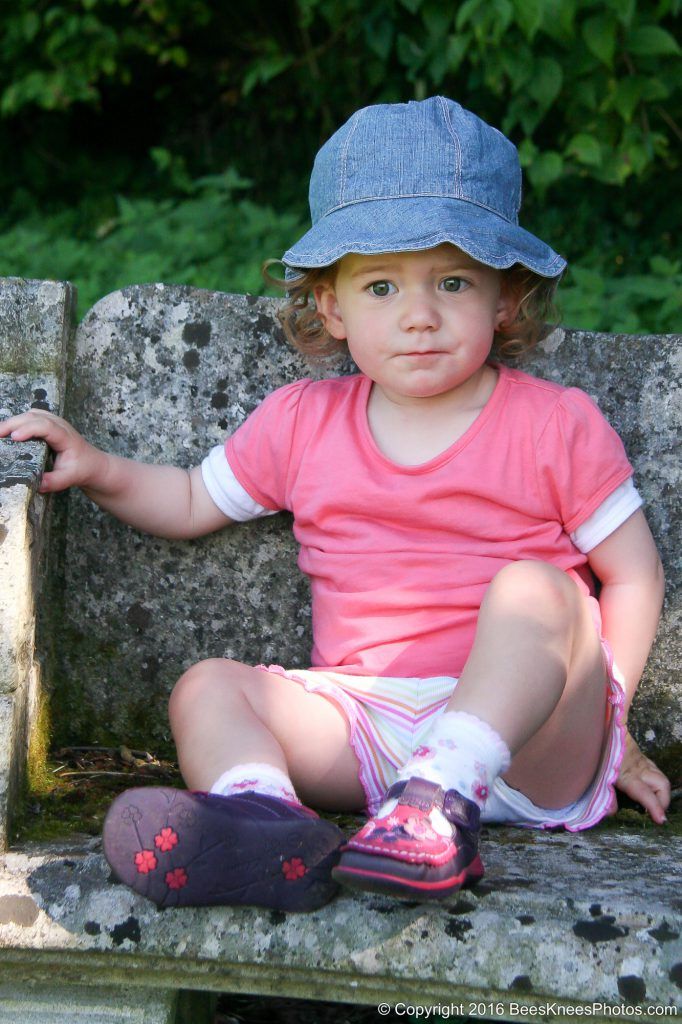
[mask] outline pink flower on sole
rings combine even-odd
[[[126,807],[122,812],[121,817],[123,821],[130,825],[134,824],[142,818],[142,812],[136,806],[132,805],[130,807]]]
[[[157,865],[157,858],[151,850],[143,850],[135,855],[134,861],[138,872],[145,874],[155,869]]]
[[[282,869],[284,875],[287,880],[296,880],[304,876],[308,870],[301,858],[295,857],[283,862]]]
[[[165,876],[166,883],[170,889],[178,890],[186,885],[188,881],[188,877],[184,868],[178,867],[172,871],[168,871]]]
[[[163,852],[169,852],[178,842],[178,835],[171,827],[165,827],[155,836],[154,840],[156,847]]]
[[[423,759],[433,758],[434,754],[433,749],[425,745],[421,745],[414,750],[413,757]]]
[[[485,802],[489,795],[489,788],[487,785],[478,783],[473,788],[473,794],[475,800],[481,802]]]

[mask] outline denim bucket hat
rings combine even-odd
[[[521,172],[516,148],[504,135],[452,100],[440,96],[409,103],[373,105],[359,110],[320,148],[314,163],[309,192],[312,227],[282,258],[288,279],[295,279],[305,269],[327,267],[348,253],[365,254],[424,250],[449,241],[486,266],[503,269],[519,263],[543,277],[554,278],[562,274],[567,262],[540,239],[517,225],[521,198]]]

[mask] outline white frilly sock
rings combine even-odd
[[[506,743],[492,727],[471,713],[455,711],[443,713],[434,724],[422,743],[398,773],[397,780],[407,780],[412,777],[419,777],[439,785],[445,790],[454,789],[483,808],[494,779],[509,767],[511,756]],[[435,830],[446,837],[451,833],[452,827],[438,807],[433,809],[428,817]],[[399,800],[392,798],[384,803],[377,813],[378,818],[391,813]]]
[[[210,789],[211,793],[225,796],[243,793],[249,791],[270,796],[300,804],[290,779],[286,773],[274,766],[263,763],[247,763],[237,765],[222,774],[213,784]]]
[[[438,718],[420,746],[398,774],[398,779],[403,780],[416,776],[441,785],[444,790],[455,789],[462,795],[483,807],[495,779],[509,767],[511,756],[508,746],[494,728],[476,716],[462,710],[444,713]]]

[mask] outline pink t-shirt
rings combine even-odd
[[[603,500],[633,473],[619,438],[586,393],[498,365],[499,378],[492,396],[471,427],[450,447],[424,465],[400,466],[379,452],[369,429],[366,410],[372,382],[362,374],[321,381],[300,380],[270,394],[226,443],[226,455],[237,480],[256,501],[270,509],[288,509],[294,514],[294,533],[300,545],[299,566],[310,578],[313,598],[313,667],[337,668],[345,673],[405,677],[458,676],[471,649],[480,602],[490,581],[503,566],[518,559],[544,560],[578,576],[587,560],[568,536],[597,509]]]

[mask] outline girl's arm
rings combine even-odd
[[[638,510],[608,537],[588,554],[590,566],[602,584],[599,600],[603,633],[611,647],[616,665],[624,677],[626,696],[625,712],[628,712],[654,639],[662,605],[664,589],[663,568],[643,512]],[[655,822],[663,823],[670,798],[670,784],[662,772],[644,755],[628,732],[625,752],[617,786],[630,797],[643,805]]]
[[[140,530],[169,539],[187,539],[215,531],[233,522],[218,509],[205,487],[200,467],[186,470],[171,466],[144,464],[107,453],[91,445],[65,420],[43,410],[32,410],[0,423],[0,438],[10,435],[13,441],[44,440],[56,454],[53,470],[43,474],[40,489],[41,493],[63,490],[71,486],[78,486],[98,505],[126,523]]]

